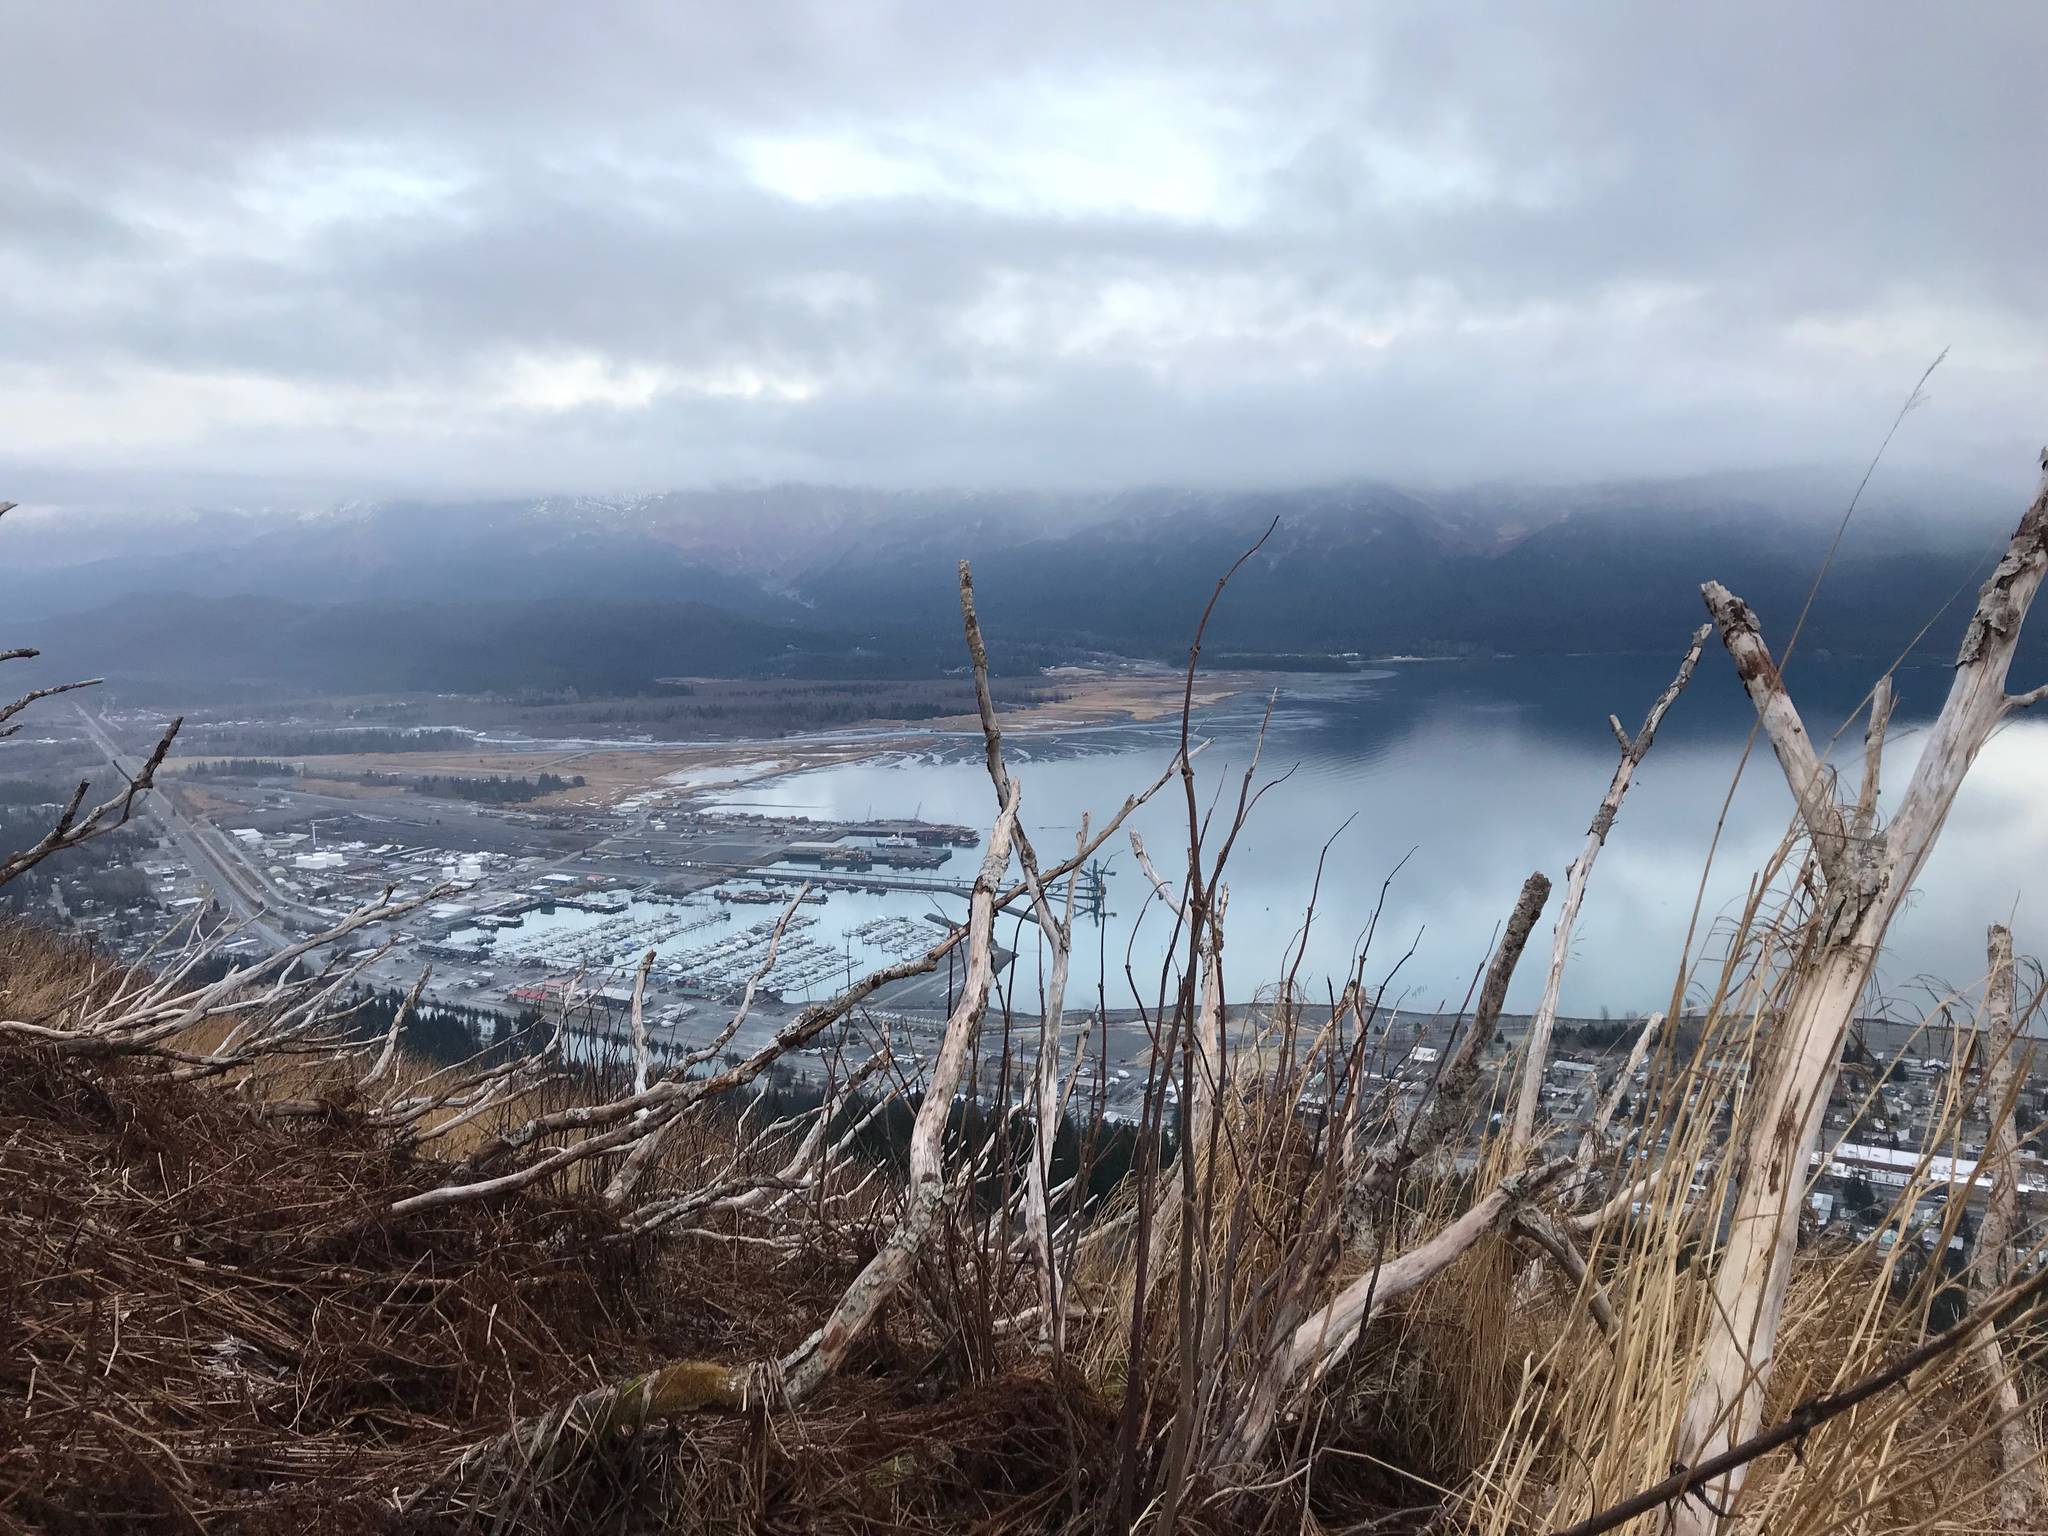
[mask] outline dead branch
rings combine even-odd
[[[432,973],[431,966],[425,968],[394,1014],[379,1055],[371,1069],[357,1081],[357,1092],[365,1092],[389,1070],[395,1058],[397,1045],[403,1026],[414,1010]]]
[[[1887,673],[1873,688],[1865,737],[1865,764],[1856,807],[1851,820],[1851,836],[1857,840],[1867,839],[1874,829],[1881,784],[1882,755],[1895,700],[1892,678]]]
[[[1471,1125],[1480,1054],[1493,1042],[1511,977],[1552,887],[1548,877],[1538,871],[1526,877],[1499,944],[1489,964],[1470,1026],[1438,1076],[1430,1096],[1401,1136],[1374,1149],[1363,1162],[1350,1197],[1355,1202],[1390,1191],[1407,1167]]]
[[[647,979],[656,958],[656,951],[650,947],[636,969],[631,997],[630,1018],[634,1065],[634,1092],[643,1094],[649,1085],[650,1055],[644,1016],[644,997]]]
[[[2017,1531],[2028,1527],[2030,1511],[2045,1494],[2038,1450],[2033,1444],[2013,1367],[2006,1361],[1995,1316],[1985,1310],[1993,1294],[2011,1280],[2010,1246],[2019,1228],[2019,1138],[2013,1113],[2023,1075],[2014,1059],[2018,1048],[2012,939],[2009,929],[1993,923],[1987,933],[1989,972],[1985,1003],[1990,1029],[1988,1046],[1979,1030],[1979,1045],[1984,1049],[1981,1095],[1989,1125],[1984,1154],[1990,1177],[1986,1211],[1979,1227],[1968,1285],[1974,1308],[1985,1317],[1972,1346],[1993,1389],[1992,1405],[2001,1422],[1998,1449],[2002,1480],[1998,1493],[1999,1519],[2005,1529]]]
[[[1254,1459],[1275,1426],[1283,1402],[1306,1376],[1311,1382],[1349,1350],[1367,1324],[1391,1302],[1440,1274],[1487,1234],[1499,1230],[1517,1208],[1571,1166],[1569,1159],[1558,1159],[1512,1173],[1437,1234],[1402,1254],[1375,1264],[1302,1321],[1266,1363],[1225,1444],[1223,1464],[1240,1463]]]
[[[83,689],[102,685],[105,679],[95,678],[49,686],[33,690],[0,707],[0,723],[7,721],[39,701]],[[41,654],[33,649],[22,649],[5,653],[0,660],[23,659]],[[0,740],[11,736],[21,728],[17,724],[0,731]]]
[[[1751,699],[1813,841],[1816,854],[1831,877],[1839,872],[1850,836],[1835,796],[1834,774],[1820,763],[1808,734],[1762,637],[1759,623],[1750,608],[1719,583],[1710,581],[1701,587],[1707,607],[1719,627],[1726,648]]]
[[[818,1189],[863,1131],[898,1097],[893,1091],[877,1095],[874,1101],[829,1147],[825,1142],[840,1102],[861,1089],[868,1080],[895,1064],[891,1048],[886,1043],[839,1085],[839,1100],[829,1099],[809,1115],[811,1127],[785,1163],[772,1173],[758,1176],[736,1173],[708,1181],[686,1193],[637,1207],[628,1219],[627,1229],[638,1234],[652,1232],[686,1220],[698,1222],[708,1215],[780,1209],[801,1193]]]
[[[1582,1141],[1582,1156],[1587,1154],[1587,1140],[1595,1147],[1605,1135],[1647,1054],[1649,1047],[1663,1027],[1667,1016],[1658,1010],[1647,1017],[1627,1057],[1586,1129],[1586,1141]]]
[[[1715,582],[1702,591],[1793,791],[1825,877],[1824,905],[1816,917],[1814,946],[1775,1034],[1773,1063],[1756,1099],[1728,1240],[1714,1281],[1714,1306],[1676,1450],[1679,1460],[1702,1465],[1755,1430],[1762,1412],[1797,1236],[1804,1181],[1848,1030],[1894,915],[1924,864],[1975,756],[2012,706],[2004,686],[2023,620],[2048,568],[2048,453],[2043,453],[2043,480],[1996,568],[1981,589],[1957,655],[1949,693],[1890,826],[1854,841],[1831,779],[1818,763],[1749,609]],[[1679,1536],[1709,1536],[1718,1521],[1705,1503],[1692,1499],[1672,1512]],[[1741,1463],[1733,1463],[1710,1501],[1722,1506],[1740,1489]]]
[[[1625,1060],[1606,1087],[1593,1115],[1581,1129],[1576,1145],[1577,1166],[1561,1192],[1560,1205],[1566,1212],[1577,1210],[1600,1188],[1603,1175],[1599,1164],[1606,1147],[1608,1129],[1633,1085],[1634,1077],[1665,1022],[1666,1015],[1661,1010],[1648,1015]]]
[[[72,1024],[0,1019],[0,1033],[34,1041],[66,1056],[88,1059],[122,1057],[149,1058],[185,1067],[204,1066],[218,1072],[245,1065],[318,1027],[329,1017],[322,1007],[332,990],[333,974],[293,978],[298,961],[373,924],[393,920],[445,895],[447,887],[437,887],[416,897],[393,903],[388,895],[353,911],[339,923],[202,986],[190,989],[182,984],[192,965],[218,945],[220,934],[186,965],[164,977],[152,979],[114,1006],[99,1008]],[[214,1050],[198,1056],[177,1048],[176,1038],[201,1022],[233,1013],[241,1020]]]
[[[81,780],[53,828],[39,842],[0,861],[0,886],[8,883],[47,858],[121,827],[131,818],[137,798],[154,786],[154,778],[182,724],[182,716],[172,721],[139,772],[127,782],[125,790],[80,813],[91,784]],[[11,713],[37,697],[88,685],[78,683],[19,700],[7,712]]]
[[[1674,678],[1654,701],[1639,732],[1628,738],[1611,715],[1609,724],[1622,744],[1620,760],[1592,819],[1581,852],[1567,869],[1565,892],[1554,927],[1553,944],[1543,992],[1529,1026],[1511,1119],[1511,1146],[1517,1159],[1528,1157],[1534,1140],[1536,1114],[1550,1055],[1550,1044],[1559,1004],[1562,976],[1592,867],[1611,830],[1638,767],[1652,745],[1659,725],[1693,674],[1712,626],[1704,624],[1695,632]]]
[[[904,1213],[881,1250],[849,1286],[825,1323],[779,1364],[777,1372],[782,1392],[792,1401],[801,1401],[833,1372],[904,1280],[933,1223],[946,1188],[943,1164],[944,1133],[967,1056],[985,1008],[993,974],[994,889],[1009,860],[1021,789],[1011,780],[1002,815],[998,818],[971,896],[966,980],[935,1057],[911,1134],[909,1175]]]
[[[1509,1220],[1510,1230],[1527,1241],[1558,1266],[1575,1291],[1583,1295],[1588,1311],[1605,1336],[1613,1340],[1618,1327],[1612,1307],[1598,1284],[1590,1280],[1587,1263],[1568,1234],[1539,1207],[1524,1204],[1516,1210]]]
[[[1435,1105],[1461,1106],[1469,1100],[1479,1078],[1478,1059],[1495,1038],[1505,996],[1517,963],[1551,890],[1551,881],[1539,871],[1527,876],[1485,977],[1471,1025],[1438,1080]]]
[[[1064,1286],[1051,1224],[1049,1191],[1052,1158],[1061,1114],[1060,1087],[1061,1033],[1065,993],[1071,961],[1075,879],[1067,879],[1063,913],[1055,919],[1048,898],[1032,872],[1027,870],[1033,910],[1052,951],[1052,970],[1044,988],[1038,1047],[1032,1075],[1033,1139],[1026,1179],[1024,1210],[1026,1230],[1034,1244],[1039,1275],[1044,1337],[1057,1356],[1063,1349],[1065,1316]],[[1076,843],[1087,841],[1087,818],[1084,813]]]

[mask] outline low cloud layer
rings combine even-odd
[[[1674,473],[1864,456],[1929,358],[1954,348],[1900,456],[1998,479],[2022,477],[2048,427],[2048,249],[2038,85],[2048,12],[2024,3],[1949,11],[1903,4],[1441,7],[994,4],[948,8],[834,1],[796,4],[6,6],[10,86],[0,98],[0,461],[30,495],[109,494],[208,482],[365,494],[626,490],[756,476],[888,484],[1293,483],[1361,474],[1438,481]]]

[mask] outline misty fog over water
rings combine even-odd
[[[1234,1001],[1277,979],[1296,940],[1323,844],[1331,843],[1300,977],[1314,994],[1344,973],[1388,875],[1397,867],[1365,977],[1377,985],[1414,942],[1392,990],[1406,1008],[1457,1007],[1528,871],[1541,868],[1558,886],[1510,993],[1511,1010],[1534,1006],[1565,875],[1618,758],[1604,716],[1613,711],[1631,732],[1677,665],[1673,657],[1393,665],[1356,678],[1296,677],[1281,684],[1256,782],[1284,779],[1260,799],[1227,867],[1226,981]],[[1664,1006],[1679,968],[1702,869],[1749,729],[1751,710],[1718,643],[1709,642],[1691,686],[1666,718],[1595,868],[1562,990],[1566,1015],[1627,1014]],[[1924,983],[1970,986],[1982,975],[1985,924],[2010,920],[2022,954],[2048,948],[2041,884],[2048,878],[2048,722],[2015,719],[1982,754],[1892,935],[1879,976],[1885,994],[1925,1005]],[[995,808],[977,737],[957,737],[930,751],[897,753],[736,788],[714,798],[733,807],[830,817],[911,816],[987,827]],[[1082,811],[1104,818],[1171,761],[1179,724],[1162,722],[1009,735],[1008,759],[1024,787],[1024,821],[1045,863],[1070,852]],[[1093,1001],[1099,972],[1111,1007],[1132,1005],[1125,956],[1150,1000],[1171,928],[1121,834],[1105,848],[1111,916],[1101,924],[1078,919],[1070,1006]],[[1792,802],[1766,744],[1758,740],[1740,779],[1708,880],[1693,955],[1719,956],[1726,924],[1792,818]],[[1861,770],[1861,721],[1850,719],[1877,667],[1818,658],[1793,660],[1786,678],[1820,747],[1845,724],[1833,756],[1850,782]],[[1242,694],[1198,714],[1195,733],[1213,743],[1196,761],[1199,805],[1225,823],[1256,739],[1266,696]],[[1896,804],[1949,678],[1944,666],[1902,668],[1883,801]],[[1185,869],[1187,806],[1176,779],[1133,819],[1158,870],[1175,882]],[[1000,939],[1021,949],[1012,984],[1020,1009],[1036,1000],[1035,935],[1004,920]],[[962,911],[959,898],[890,897],[894,910]],[[958,850],[944,873],[970,879],[979,854]],[[868,915],[870,902],[835,898],[827,910]]]

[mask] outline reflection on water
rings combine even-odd
[[[1616,762],[1605,716],[1614,711],[1632,731],[1676,665],[1673,658],[1400,665],[1362,678],[1298,677],[1282,684],[1258,777],[1281,781],[1261,799],[1230,861],[1226,964],[1233,998],[1275,978],[1301,927],[1319,851],[1334,836],[1300,975],[1317,980],[1343,974],[1389,871],[1407,857],[1390,891],[1368,979],[1376,981],[1415,942],[1394,989],[1415,1009],[1458,1003],[1527,872],[1541,868],[1560,885]],[[1724,655],[1712,645],[1642,768],[1593,877],[1562,994],[1566,1013],[1628,1012],[1662,1005],[1677,971],[1698,882],[1752,718]],[[2017,720],[1987,746],[1895,931],[1881,979],[1896,994],[1928,975],[1965,986],[1982,975],[1984,925],[2009,920],[2024,953],[2048,950],[2048,928],[2032,888],[2048,857],[2048,723]],[[803,772],[714,794],[717,803],[830,817],[908,816],[986,826],[995,804],[975,738],[936,749]],[[1046,861],[1071,847],[1083,811],[1104,817],[1170,761],[1177,726],[1165,722],[1012,737],[1008,745],[1030,834]],[[1073,974],[1090,1001],[1099,975],[1112,1007],[1131,1003],[1126,961],[1152,994],[1171,921],[1145,895],[1126,841],[1107,846],[1110,917],[1081,925]],[[1708,882],[1701,927],[1734,911],[1791,817],[1791,799],[1761,742],[1743,771]],[[1818,658],[1795,660],[1787,676],[1818,743],[1849,721],[1837,753],[1850,777],[1860,770],[1860,727],[1851,720],[1872,669]],[[1197,729],[1213,743],[1197,761],[1198,808],[1225,818],[1255,741],[1265,698],[1240,696],[1203,713]],[[1904,784],[1948,677],[1939,666],[1904,670],[1886,782],[1888,803]],[[845,934],[880,914],[965,909],[953,896],[835,896],[821,912],[816,942],[864,956]],[[1188,809],[1176,783],[1133,818],[1157,867],[1171,877],[1184,866]],[[1035,986],[1032,932],[1022,927],[1014,983],[1021,1006]],[[1530,1007],[1541,985],[1541,961],[1523,964],[1509,1007]],[[957,850],[943,873],[969,879],[979,854]]]

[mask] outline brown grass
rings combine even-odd
[[[1130,1230],[1091,1250],[1073,1276],[1077,1317],[1064,1363],[1037,1353],[1029,1329],[1001,1325],[1032,1298],[1030,1274],[995,1243],[966,1187],[911,1287],[826,1390],[800,1408],[691,1419],[581,1456],[567,1477],[501,1479],[398,1509],[392,1490],[424,1491],[458,1451],[585,1390],[676,1358],[741,1363],[783,1354],[820,1322],[894,1215],[888,1194],[791,1229],[780,1248],[739,1225],[659,1243],[625,1239],[593,1194],[601,1162],[518,1194],[393,1219],[390,1204],[435,1185],[508,1121],[615,1090],[597,1079],[554,1083],[415,1151],[363,1125],[346,1065],[267,1061],[240,1078],[181,1086],[142,1065],[86,1068],[43,1051],[0,1047],[0,1237],[11,1258],[0,1288],[0,1525],[76,1530],[638,1529],[889,1531],[1095,1529],[1113,1502],[1120,1411],[1132,1382]],[[1591,1274],[1622,1320],[1611,1343],[1591,1323],[1584,1297],[1499,1237],[1395,1304],[1276,1434],[1264,1471],[1197,1486],[1181,1511],[1182,1529],[1536,1532],[1579,1517],[1662,1477],[1707,1299],[1696,1212],[1726,1195],[1719,1102],[1732,1097],[1793,963],[1801,912],[1761,912],[1732,940],[1715,1010],[1689,1049],[1660,1048],[1636,1107],[1636,1135],[1704,1171],[1704,1202],[1673,1179],[1587,1238]],[[1770,1533],[1989,1531],[1993,1461],[1976,1367],[1957,1357],[1760,1463],[1744,1506]],[[1197,1174],[1209,1223],[1194,1259],[1214,1299],[1249,1324],[1216,1368],[1242,1380],[1288,1291],[1260,1287],[1299,1258],[1325,1151],[1285,1101],[1251,1085],[1227,1098],[1220,1154]],[[1900,1248],[1802,1248],[1771,1398],[1772,1414],[1894,1357],[1928,1331],[1939,1276],[1895,1286]],[[0,1004],[11,1017],[55,1018],[120,984],[121,972],[21,924],[0,925]],[[1398,1252],[1437,1230],[1497,1174],[1506,1149],[1489,1143],[1472,1173],[1420,1168],[1364,1239]],[[1178,1202],[1169,1203],[1157,1252],[1142,1381],[1151,1444],[1181,1396],[1174,1287]],[[667,1145],[654,1193],[693,1188],[743,1154],[730,1115],[693,1121]],[[1356,1250],[1295,1297],[1312,1301],[1360,1271]],[[283,1100],[320,1102],[320,1114],[269,1114]],[[230,1026],[220,1019],[183,1044],[202,1050]]]
[[[989,1518],[1029,1522],[1091,1501],[1108,1411],[1089,1392],[1005,1365],[966,1380],[947,1351],[933,1357],[912,1314],[879,1331],[801,1419],[708,1420],[584,1461],[570,1479],[493,1489],[489,1513],[430,1503],[399,1512],[392,1490],[425,1488],[456,1451],[572,1394],[674,1357],[755,1360],[789,1348],[820,1320],[874,1240],[864,1225],[790,1255],[746,1243],[617,1241],[616,1221],[574,1186],[392,1219],[389,1204],[433,1185],[490,1127],[476,1122],[431,1157],[409,1155],[352,1115],[337,1072],[272,1062],[247,1083],[177,1084],[143,1066],[85,1068],[40,1050],[0,1045],[0,1240],[10,1257],[0,1282],[0,1528],[84,1531],[357,1531],[413,1529],[619,1529],[679,1510],[692,1530],[943,1530]],[[72,998],[88,956],[19,923],[0,928],[0,993],[13,1017],[47,1012]],[[711,1121],[670,1147],[664,1178],[685,1178],[731,1136]],[[266,1102],[327,1094],[331,1115],[266,1116]]]

